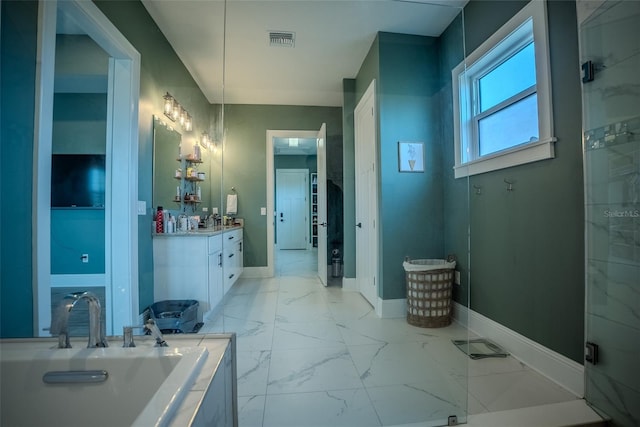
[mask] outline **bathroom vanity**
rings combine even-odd
[[[199,302],[198,320],[206,320],[215,314],[225,295],[241,275],[243,268],[243,229],[239,225],[217,229],[202,229],[184,233],[154,234],[153,239],[154,273],[154,301],[193,299]]]

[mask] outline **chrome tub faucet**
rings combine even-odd
[[[123,327],[123,347],[128,348],[136,347],[133,336],[133,329],[144,329],[149,331],[156,342],[154,346],[157,347],[168,347],[168,343],[164,339],[162,334],[160,330],[152,319],[150,319],[142,326],[127,326]]]
[[[51,334],[58,336],[58,348],[71,348],[69,337],[69,314],[80,300],[87,300],[89,307],[89,329],[88,348],[103,347],[108,347],[108,343],[104,334],[101,319],[101,305],[97,296],[90,292],[74,292],[64,296],[55,313],[52,322],[50,330]]]

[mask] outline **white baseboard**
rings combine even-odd
[[[273,277],[273,274],[269,268],[269,267],[264,266],[262,267],[244,267],[240,278],[266,278]]]
[[[584,397],[584,367],[580,364],[480,314],[460,304],[454,302],[454,317],[456,321],[466,327],[472,332],[481,337],[488,338],[504,348],[513,356],[521,361],[531,368],[573,393],[578,397]]]
[[[353,291],[357,292],[358,291],[356,279],[354,278],[349,278],[343,277],[342,282],[342,290],[345,291]]]
[[[377,303],[375,309],[377,315],[381,318],[400,318],[405,317],[407,312],[406,303],[406,299],[397,299],[383,300],[378,297]]]

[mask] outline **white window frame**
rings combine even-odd
[[[455,163],[454,170],[455,178],[460,178],[554,157],[553,114],[551,92],[551,79],[549,61],[548,32],[546,1],[533,0],[452,70],[455,153]],[[529,89],[528,94],[537,93],[539,137],[537,141],[522,144],[480,157],[477,129],[476,104],[479,78],[532,41],[535,43],[536,85]],[[526,24],[531,21],[533,25],[533,35]]]

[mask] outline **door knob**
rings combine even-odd
[[[325,222],[318,224],[323,227],[326,227],[327,225],[327,223]]]
[[[356,227],[361,228],[362,228],[362,223],[360,222],[356,224]]]

